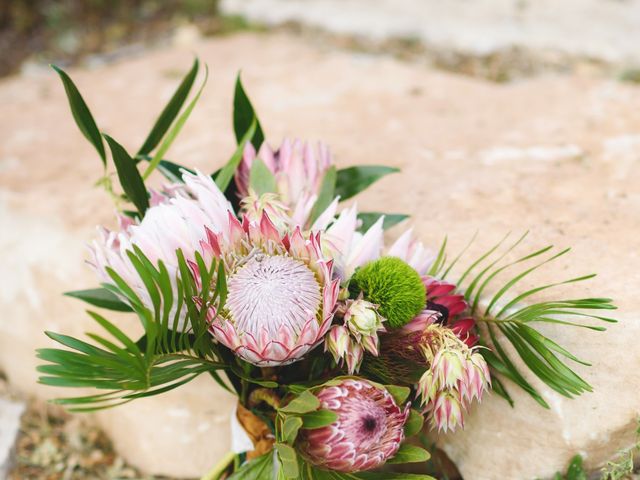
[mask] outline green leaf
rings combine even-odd
[[[310,224],[313,224],[315,221],[331,203],[335,197],[336,181],[336,170],[335,166],[331,166],[326,172],[320,187],[317,199],[312,209],[310,217]]]
[[[142,178],[146,179],[159,164],[182,129],[197,103],[208,80],[208,67],[205,66],[205,76],[201,86],[196,95],[175,122],[164,138],[146,169]]]
[[[435,478],[429,475],[423,474],[395,473],[387,472],[362,472],[355,474],[355,478],[365,480],[436,480]]]
[[[259,196],[268,193],[277,191],[276,179],[273,174],[260,158],[255,158],[250,171],[250,188]]]
[[[292,445],[295,441],[299,430],[303,425],[303,421],[300,417],[296,416],[287,416],[284,421],[282,431],[283,438],[285,442]]]
[[[566,480],[587,480],[587,476],[585,471],[583,467],[583,458],[579,455],[575,455],[572,459],[567,471],[566,476]]]
[[[333,423],[338,420],[338,415],[334,412],[327,410],[322,409],[322,410],[313,411],[302,415],[302,419],[305,429],[314,429],[323,427],[329,425]]]
[[[149,206],[148,196],[144,182],[137,169],[136,164],[123,147],[111,137],[105,134],[104,136],[111,150],[112,155],[116,168],[119,180],[123,189],[127,196],[137,208],[142,217]]]
[[[374,165],[367,166],[354,166],[339,170],[337,173],[335,192],[335,196],[339,195],[342,201],[349,199],[367,188],[372,184],[388,174],[400,172],[398,168]]]
[[[404,443],[400,447],[396,455],[387,461],[388,464],[402,464],[409,463],[426,462],[431,457],[428,451],[422,448],[410,444]]]
[[[165,107],[156,121],[139,151],[137,155],[145,155],[152,151],[160,142],[178,114],[188,96],[197,74],[199,67],[199,60],[196,58],[191,69],[185,76],[170,100]]]
[[[230,159],[218,173],[215,177],[215,182],[221,191],[225,192],[229,185],[237,168],[241,161],[245,144],[252,138],[255,131],[256,131],[257,121],[254,119],[246,133],[239,142],[237,147],[234,153]]]
[[[77,125],[84,136],[94,147],[98,153],[104,166],[106,167],[106,154],[102,138],[95,121],[89,109],[74,83],[68,75],[61,69],[54,65],[50,65],[59,75],[63,83],[72,114]]]
[[[234,130],[237,142],[243,146],[247,142],[244,138],[247,132],[250,128],[255,118],[255,132],[249,137],[256,151],[258,151],[264,140],[264,134],[254,109],[243,87],[241,80],[240,73],[238,73],[235,86],[234,103],[233,118]]]
[[[409,417],[406,422],[404,428],[404,432],[406,437],[410,437],[420,432],[422,429],[424,422],[424,418],[422,414],[415,409],[411,409],[410,412]]]
[[[306,390],[297,397],[290,401],[286,406],[279,409],[280,412],[284,413],[303,414],[317,410],[320,406],[320,400],[314,395],[310,391]]]
[[[274,466],[273,455],[271,451],[270,451],[246,463],[232,474],[227,480],[273,480],[274,476],[273,467]]]
[[[296,452],[291,446],[281,443],[276,443],[274,446],[277,452],[284,474],[286,478],[295,479],[299,478],[299,470]]]
[[[360,212],[357,217],[362,223],[358,230],[363,233],[376,223],[381,216],[384,216],[383,227],[386,230],[407,219],[410,215],[376,212]]]
[[[131,307],[118,298],[117,296],[105,288],[95,288],[93,289],[89,289],[65,292],[64,295],[82,300],[92,305],[114,311],[129,312],[133,311]]]
[[[405,403],[411,391],[408,387],[393,385],[384,385],[384,387],[391,395],[394,399],[397,405],[401,405]]]

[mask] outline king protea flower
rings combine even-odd
[[[310,463],[330,470],[342,472],[356,472],[372,469],[382,465],[397,452],[404,437],[403,428],[409,414],[409,404],[402,408],[396,404],[393,398],[385,389],[359,379],[344,379],[339,384],[324,387],[315,393],[321,403],[321,408],[333,411],[339,417],[335,422],[327,426],[310,430],[301,430],[298,446],[300,452]]]
[[[291,216],[296,225],[300,225],[302,228],[309,227],[308,222],[312,209],[316,201],[324,175],[333,162],[328,147],[320,142],[316,151],[309,144],[296,140],[285,139],[279,149],[274,151],[264,142],[257,154],[251,143],[247,143],[244,150],[243,158],[236,172],[235,181],[240,198],[246,197],[249,193],[249,183],[251,167],[256,158],[260,159],[274,175],[276,180],[277,191],[281,200],[291,211]]]
[[[151,207],[140,222],[129,219],[120,222],[120,231],[110,231],[101,227],[99,238],[93,242],[91,248],[92,258],[90,262],[103,282],[114,283],[107,272],[108,268],[114,270],[140,298],[146,307],[153,309],[153,303],[142,281],[127,254],[136,245],[154,265],[162,261],[169,273],[171,280],[175,279],[178,266],[176,250],[180,249],[187,260],[194,261],[196,251],[201,251],[201,240],[206,239],[206,230],[220,232],[228,230],[228,217],[232,207],[210,177],[199,173],[195,174],[185,173],[183,176],[184,184],[174,184],[166,188],[163,194],[153,193]],[[186,314],[186,307],[180,312],[181,326]]]
[[[299,226],[291,233],[280,233],[264,210],[258,223],[245,218],[241,224],[233,214],[228,215],[228,235],[207,230],[207,239],[201,243],[206,258],[216,258],[223,262],[227,278],[228,293],[226,303],[222,309],[212,306],[208,313],[212,323],[210,329],[215,338],[249,363],[260,366],[276,366],[294,362],[320,343],[330,327],[339,291],[339,281],[332,279],[332,261],[324,258],[320,250],[320,233],[303,234]],[[196,273],[198,266],[192,265]]]

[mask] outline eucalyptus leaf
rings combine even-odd
[[[342,169],[337,172],[335,195],[340,197],[342,202],[356,195],[386,175],[399,172],[398,168],[374,165],[368,165],[366,166],[355,166]]]
[[[150,205],[147,192],[144,182],[137,169],[135,162],[121,145],[112,138],[105,134],[104,136],[110,148],[120,183],[127,196],[136,207],[142,217]]]
[[[274,476],[274,463],[272,450],[244,464],[230,476],[226,480],[273,480]]]
[[[98,153],[104,166],[106,167],[106,154],[102,138],[95,121],[89,109],[79,91],[67,73],[55,65],[50,66],[57,72],[61,79],[65,90],[72,114],[77,125],[84,136],[94,147]]]
[[[110,310],[124,312],[129,312],[133,311],[131,307],[124,302],[114,294],[105,288],[96,288],[92,289],[89,289],[65,292],[64,295],[82,300],[92,305]]]
[[[199,62],[196,57],[189,72],[187,73],[156,121],[139,151],[137,155],[146,155],[158,145],[180,111],[190,91],[198,72],[199,66]]]
[[[238,73],[235,86],[233,117],[234,130],[237,142],[244,145],[244,139],[246,132],[250,129],[255,118],[255,131],[250,138],[255,150],[258,151],[264,140],[264,134],[257,116],[251,102],[246,94],[241,81],[240,73]]]
[[[303,420],[297,416],[287,416],[284,421],[282,431],[283,438],[285,442],[292,445],[295,441],[298,433],[303,424]]]

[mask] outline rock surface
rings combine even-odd
[[[222,0],[221,7],[226,13],[240,14],[254,21],[272,25],[295,22],[322,28],[334,33],[353,35],[374,40],[403,39],[420,41],[433,49],[475,55],[488,55],[516,48],[538,53],[557,54],[601,60],[607,62],[636,65],[640,64],[640,54],[635,46],[640,40],[640,1],[568,0],[557,2],[550,0],[484,0],[471,2],[460,0],[445,2],[437,0]]]
[[[14,451],[15,443],[20,427],[20,419],[25,409],[24,403],[10,400],[0,397],[0,480],[4,480],[12,466],[12,458]]]
[[[441,444],[469,480],[546,477],[564,468],[572,455],[583,452],[590,467],[596,467],[632,442],[640,404],[640,350],[636,347],[640,332],[637,292],[640,288],[640,89],[610,80],[576,76],[545,76],[512,84],[500,85],[430,70],[386,58],[321,50],[289,36],[248,34],[176,47],[89,71],[71,71],[101,127],[131,149],[136,148],[177,83],[177,71],[187,70],[194,51],[211,67],[209,85],[169,157],[209,172],[218,167],[232,151],[231,98],[235,73],[242,67],[244,81],[272,144],[287,135],[329,142],[339,165],[378,163],[401,167],[403,172],[385,179],[358,199],[366,209],[412,213],[417,234],[436,247],[447,232],[454,251],[466,243],[476,229],[482,234],[467,256],[471,258],[508,232],[533,231],[522,248],[536,248],[549,243],[575,247],[570,257],[539,273],[538,280],[555,280],[597,271],[601,275],[587,286],[565,288],[567,296],[597,295],[616,298],[620,322],[605,333],[548,327],[544,331],[594,366],[576,368],[596,390],[572,401],[543,390],[552,408],[547,412],[513,387],[514,410],[494,394],[472,410],[465,431],[442,439]],[[100,161],[73,124],[59,80],[51,73],[1,81],[0,208],[0,365],[15,386],[46,398],[66,393],[36,385],[34,348],[48,344],[43,329],[79,335],[93,327],[79,302],[60,296],[62,291],[95,286],[94,274],[83,264],[83,244],[92,238],[94,224],[113,224],[113,209],[106,194],[90,185],[100,176]],[[233,400],[205,377],[163,397],[150,398],[98,415],[126,459],[148,471],[176,476],[201,476],[228,448],[228,416]],[[118,325],[132,325],[132,319],[123,316]]]

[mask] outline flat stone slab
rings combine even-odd
[[[26,408],[24,403],[0,398],[0,480],[4,480],[7,476],[12,466],[14,450],[16,439],[20,429],[20,419]]]
[[[509,232],[532,231],[522,246],[526,253],[550,244],[574,247],[570,256],[539,272],[535,280],[547,283],[598,271],[598,278],[580,287],[572,285],[562,291],[569,298],[594,295],[615,298],[619,322],[604,333],[550,326],[544,332],[593,366],[575,368],[595,390],[571,401],[543,388],[542,393],[552,408],[545,410],[507,383],[517,405],[513,408],[493,394],[471,410],[465,430],[441,439],[441,444],[468,479],[545,478],[565,469],[571,456],[583,452],[588,468],[596,468],[635,441],[636,418],[640,412],[640,307],[637,300],[640,284],[640,88],[612,80],[572,75],[542,76],[511,84],[493,84],[383,57],[328,50],[286,35],[246,34],[173,47],[96,69],[69,71],[91,107],[100,128],[132,150],[138,147],[179,81],[179,73],[188,70],[194,51],[210,68],[209,85],[168,157],[211,173],[227,160],[234,148],[231,118],[233,84],[239,69],[271,144],[278,144],[284,135],[328,142],[340,167],[355,164],[384,164],[402,168],[402,173],[388,176],[357,199],[366,210],[410,213],[417,235],[436,248],[446,233],[453,252],[463,247],[476,230],[481,233],[466,258],[475,257]],[[0,133],[0,365],[14,386],[46,398],[72,393],[36,385],[34,347],[50,346],[43,329],[81,336],[95,327],[81,302],[61,296],[62,291],[94,287],[98,280],[84,264],[84,244],[93,238],[96,223],[114,225],[113,208],[106,193],[91,187],[101,174],[100,160],[73,123],[59,79],[52,73],[1,80],[0,84]],[[200,477],[229,449],[229,418],[234,399],[205,376],[167,395],[144,399],[100,414],[99,418],[122,456],[145,471],[177,477]],[[134,331],[138,326],[133,317],[108,314],[120,327]],[[390,240],[402,230],[394,228]]]

